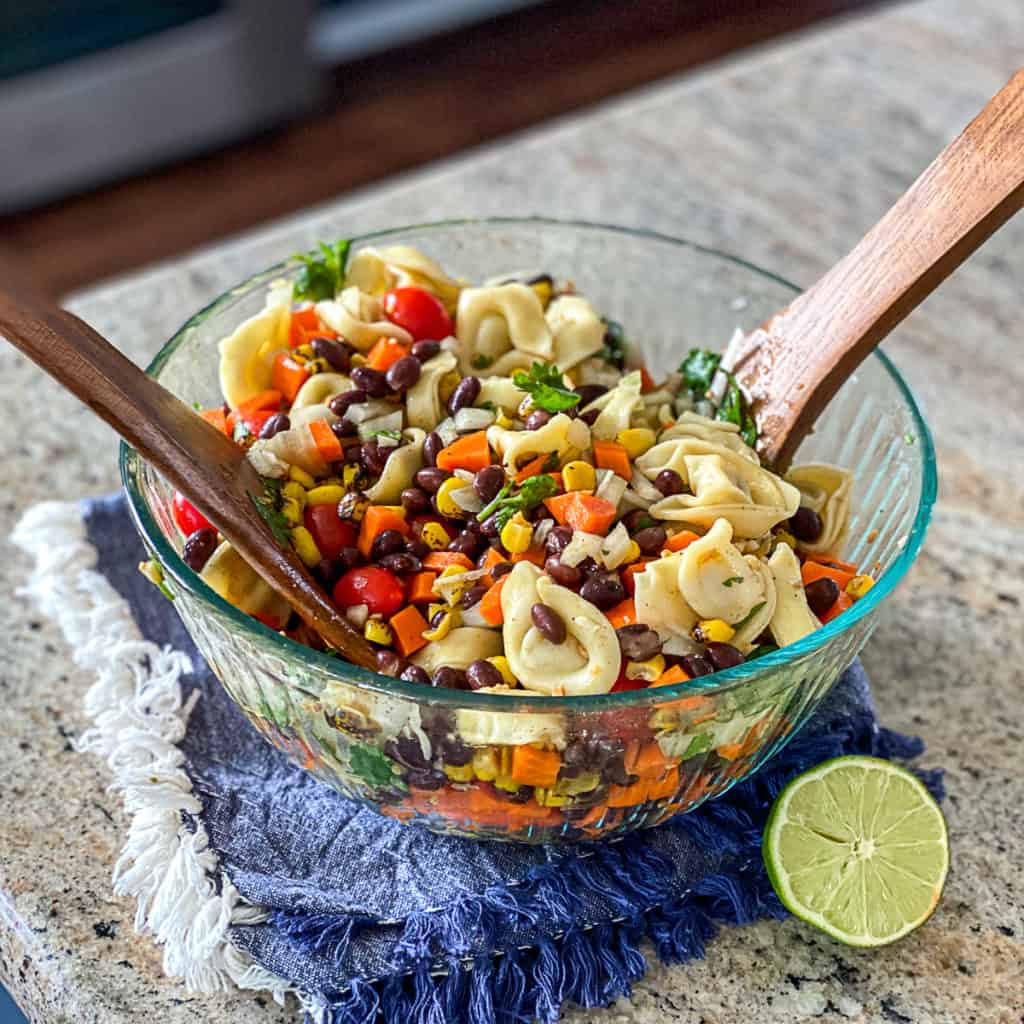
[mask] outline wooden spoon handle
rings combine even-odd
[[[730,346],[723,361],[750,396],[762,441],[760,452],[765,461],[783,469],[825,405],[853,370],[897,324],[1024,204],[1024,72],[1022,68],[927,169],[854,249],[810,288],[754,332]]]

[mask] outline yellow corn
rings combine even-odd
[[[466,513],[451,497],[453,491],[460,490],[466,487],[466,482],[457,477],[453,476],[445,480],[438,489],[436,493],[436,506],[441,515],[450,518],[463,518]]]
[[[315,479],[310,474],[295,465],[289,467],[289,480],[294,482],[307,489],[315,486]]]
[[[491,664],[500,672],[505,683],[510,686],[516,686],[517,680],[512,672],[507,658],[502,655],[489,657],[486,660]]]
[[[870,589],[875,585],[875,581],[871,575],[867,574],[855,575],[846,586],[846,593],[851,597],[857,600],[865,596]]]
[[[282,504],[282,512],[287,523],[291,526],[298,527],[302,525],[303,521],[303,506],[295,500],[287,497]]]
[[[450,539],[447,532],[440,523],[432,522],[428,522],[423,525],[420,535],[420,539],[432,550],[444,550],[447,546]]]
[[[535,799],[540,806],[551,807],[558,807],[566,805],[569,801],[569,797],[560,795],[553,790],[535,787],[534,792]]]
[[[282,487],[282,495],[284,499],[296,501],[300,508],[304,508],[307,502],[307,490],[303,485],[295,481],[290,481]]]
[[[631,679],[639,679],[652,682],[658,678],[665,670],[665,658],[659,653],[648,660],[639,662],[629,661],[626,666],[626,678]]]
[[[721,619],[700,620],[695,630],[695,634],[699,633],[698,642],[707,643],[711,642],[728,643],[736,633],[733,627]]]
[[[511,429],[515,423],[508,417],[502,409],[499,409],[495,419],[495,424],[504,429]]]
[[[321,485],[308,491],[306,495],[307,503],[312,506],[327,505],[336,505],[345,496],[346,492],[342,486],[338,485]]]
[[[617,441],[625,447],[631,459],[635,459],[642,455],[654,445],[656,438],[655,430],[645,427],[624,429],[617,436]]]
[[[499,766],[498,775],[503,777],[507,777],[511,775],[512,765],[512,758],[513,752],[511,747],[503,746],[498,749]]]
[[[442,639],[447,636],[453,626],[455,618],[455,614],[454,610],[447,610],[436,626],[428,630],[422,632],[422,638],[430,642]]]
[[[551,279],[547,276],[543,276],[530,283],[531,288],[539,298],[542,306],[546,307],[552,298],[553,292],[553,284]]]
[[[389,625],[381,619],[375,618],[368,618],[364,627],[364,636],[368,641],[380,644],[388,645],[393,642],[393,634]]]
[[[500,539],[502,544],[510,554],[518,554],[527,551],[531,545],[533,534],[533,527],[525,519],[521,513],[516,513],[501,530]]]
[[[472,767],[475,776],[482,781],[494,781],[498,773],[498,759],[493,748],[485,747],[475,751],[473,756]]]
[[[350,357],[350,364],[352,368],[365,365],[367,361],[366,357],[363,353],[353,352]]]
[[[314,357],[314,353],[310,344],[303,344],[293,349],[290,354],[292,360],[303,365]]]
[[[349,464],[345,466],[342,475],[342,484],[347,488],[353,486],[359,476],[361,471],[359,466],[354,464]]]
[[[591,791],[597,788],[601,783],[600,773],[594,771],[582,772],[574,778],[566,778],[558,780],[554,789],[555,793],[560,796],[574,795]]]
[[[579,460],[569,462],[563,467],[562,472],[564,487],[566,491],[592,491],[596,485],[596,474],[593,466],[586,462]]]
[[[504,791],[512,793],[516,793],[520,787],[518,783],[509,775],[500,774],[492,781],[495,787]]]
[[[454,370],[441,377],[438,386],[438,392],[439,398],[442,404],[446,403],[460,382],[462,378],[458,371]]]
[[[299,557],[306,566],[311,568],[316,565],[322,560],[322,556],[309,530],[302,526],[297,526],[290,531],[290,537],[293,545]]]
[[[461,766],[446,765],[443,769],[447,777],[454,782],[467,783],[473,780],[474,774],[473,764],[469,763]]]
[[[775,535],[775,539],[776,545],[783,543],[787,545],[794,550],[796,550],[797,544],[797,540],[792,534],[785,530],[778,530]]]
[[[641,554],[640,548],[635,540],[631,540],[625,556],[619,564],[620,565],[627,565],[639,559]]]

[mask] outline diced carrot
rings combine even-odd
[[[523,561],[528,561],[542,568],[544,566],[547,556],[546,551],[543,547],[537,546],[533,546],[523,552],[513,554],[510,559],[514,564]]]
[[[442,571],[452,565],[460,566],[468,570],[475,568],[474,563],[464,554],[460,552],[444,551],[431,551],[422,561],[423,566],[427,569]]]
[[[385,372],[395,363],[409,353],[410,346],[393,338],[381,337],[367,353],[366,365],[381,372]]]
[[[646,566],[654,559],[646,558],[641,558],[626,567],[622,574],[624,584],[629,594],[631,595],[635,594],[636,582],[635,577],[646,569]]]
[[[700,539],[699,535],[692,531],[687,530],[683,530],[669,538],[665,545],[665,549],[675,552],[683,550],[696,540]]]
[[[643,777],[655,777],[659,778],[668,770],[674,766],[677,762],[666,757],[657,741],[641,742],[635,739],[627,745],[624,761],[627,772]]]
[[[213,409],[204,410],[200,413],[201,417],[222,433],[230,437],[232,433],[227,424],[227,417],[222,407]]]
[[[679,767],[673,767],[659,780],[650,783],[646,796],[646,800],[660,800],[667,799],[675,795],[679,787]]]
[[[477,784],[466,791],[467,808],[465,818],[473,823],[495,827],[503,827],[511,832],[522,830],[531,826],[540,827],[557,823],[560,817],[557,809],[542,807],[532,800],[524,804],[516,804],[509,801],[505,795],[499,796],[490,784]]]
[[[273,388],[279,392],[287,402],[292,402],[305,382],[309,379],[310,374],[306,367],[297,362],[286,352],[281,352],[275,358],[272,371],[272,380]]]
[[[748,756],[756,750],[762,735],[768,727],[770,721],[765,717],[754,724],[740,741],[716,747],[716,752],[724,759],[733,761],[745,756]]]
[[[646,367],[640,367],[641,381],[641,392],[645,394],[655,390],[657,386],[655,381],[651,376]]]
[[[650,785],[649,780],[641,779],[634,784],[627,786],[614,785],[610,787],[607,802],[608,806],[616,808],[633,806],[644,803],[647,798],[647,793]]]
[[[677,665],[667,669],[655,680],[650,685],[653,687],[667,686],[689,681],[691,677],[679,666]]]
[[[491,459],[486,431],[479,431],[459,438],[437,454],[436,464],[439,468],[451,471],[461,469],[476,472],[490,465]]]
[[[281,391],[274,389],[269,389],[260,392],[239,403],[236,411],[243,416],[257,411],[268,410],[278,411],[282,398]]]
[[[489,571],[497,565],[509,560],[496,548],[492,547],[488,547],[486,554],[485,552],[483,567]]]
[[[296,348],[306,343],[309,336],[319,328],[319,318],[312,304],[301,309],[292,311],[289,327],[289,348]]]
[[[504,619],[501,604],[501,591],[508,577],[507,573],[492,584],[482,598],[479,604],[480,613],[490,626],[503,625]]]
[[[546,499],[545,504],[560,524],[569,526],[574,529],[601,535],[606,534],[617,514],[617,508],[612,502],[581,491],[572,491]]]
[[[394,643],[402,657],[408,657],[425,646],[429,642],[421,635],[428,627],[427,621],[414,605],[409,604],[390,618],[389,622],[394,634]]]
[[[561,763],[561,758],[557,751],[547,751],[525,744],[514,747],[512,755],[511,778],[521,785],[550,788],[556,784]]]
[[[377,505],[371,505],[365,512],[360,528],[357,544],[359,550],[365,558],[369,558],[374,540],[384,531],[390,529],[396,530],[406,537],[410,531],[409,526],[405,519],[404,511],[400,507]]]
[[[613,441],[593,440],[593,448],[595,464],[598,468],[610,469],[628,481],[632,476],[632,469],[627,449],[620,443]]]
[[[859,572],[857,564],[847,562],[837,558],[826,555],[813,554],[809,554],[806,559],[827,566],[856,575]]]
[[[314,420],[307,424],[309,430],[319,454],[325,463],[329,464],[340,460],[344,453],[339,439],[325,420]]]
[[[623,626],[637,623],[637,615],[634,598],[627,598],[614,607],[605,612],[605,614],[612,626],[617,629]]]
[[[433,591],[433,584],[437,577],[436,573],[428,571],[423,571],[412,576],[409,582],[408,599],[411,604],[428,604],[436,600],[436,596]]]
[[[805,586],[819,579],[830,578],[838,584],[840,591],[844,591],[849,582],[853,579],[855,572],[848,572],[832,566],[809,560],[803,564],[801,575]]]
[[[540,455],[523,465],[517,472],[515,476],[515,484],[522,484],[526,479],[543,473],[548,457],[547,455]]]
[[[834,603],[820,618],[823,623],[828,623],[848,609],[854,602],[852,597],[844,591],[841,591],[838,598]]]

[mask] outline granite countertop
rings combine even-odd
[[[633,998],[606,1011],[568,1013],[566,1020],[633,1024],[805,1020],[1021,1024],[1024,1018],[1024,777],[1021,771],[1024,571],[1024,361],[1019,357],[1024,219],[1019,217],[925,304],[885,346],[920,397],[934,431],[940,464],[940,499],[924,552],[864,655],[886,724],[927,738],[927,763],[947,767],[952,869],[943,902],[927,927],[883,953],[850,951],[795,921],[730,930],[714,942],[708,962],[681,968],[654,967]],[[1016,68],[1024,35],[1024,5],[998,0],[932,0],[887,9],[657,87],[547,128],[326,206],[234,241],[75,297],[72,308],[144,363],[185,316],[245,275],[321,238],[453,215],[519,212],[584,217],[652,228],[718,245],[805,284],[842,255]],[[86,722],[79,704],[88,680],[73,664],[57,630],[14,593],[28,569],[21,555],[6,547],[0,565],[0,613],[6,652],[0,683],[0,977],[34,1021],[116,1024],[146,1015],[166,1023],[291,1021],[294,1015],[254,995],[195,996],[161,974],[159,949],[132,933],[133,906],[111,895],[109,877],[127,825],[101,763],[72,749]],[[5,345],[0,348],[0,393],[8,413],[0,422],[8,489],[0,502],[0,532],[7,534],[24,508],[41,499],[103,494],[117,487],[114,435]]]

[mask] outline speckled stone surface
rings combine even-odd
[[[795,921],[728,931],[715,941],[708,962],[671,970],[656,965],[632,998],[606,1011],[567,1014],[572,1024],[728,1024],[811,1020],[931,1024],[1024,1021],[1024,774],[1021,770],[1024,679],[1024,445],[1023,272],[1024,218],[1018,218],[921,308],[886,346],[926,407],[940,457],[941,497],[924,552],[865,654],[883,717],[892,727],[925,735],[929,763],[947,766],[953,866],[943,903],[927,926],[894,948],[875,953],[846,950]],[[679,233],[730,250],[806,284],[845,251],[1020,63],[1024,7],[1018,0],[933,0],[886,10],[657,88],[421,174],[342,200],[236,241],[76,297],[73,308],[143,363],[186,316],[238,279],[319,238],[444,216],[512,212],[587,217]],[[286,1021],[294,1015],[252,995],[195,996],[161,974],[159,949],[132,934],[133,906],[110,895],[109,876],[126,827],[102,764],[71,749],[85,722],[79,705],[88,681],[71,663],[59,633],[14,594],[28,566],[9,548],[0,562],[0,626],[4,640],[0,687],[0,975],[33,1021],[117,1024],[147,1018],[167,1024]],[[102,494],[116,488],[114,437],[7,346],[0,348],[1,442],[7,486],[0,500],[0,531],[7,533],[23,508],[43,498]]]

